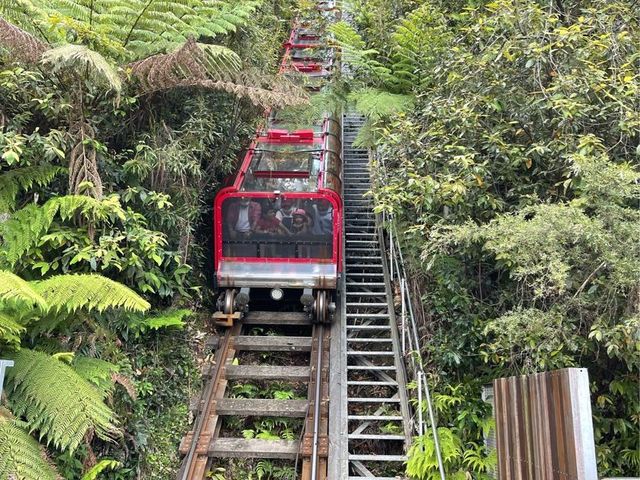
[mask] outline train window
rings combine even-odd
[[[223,222],[222,243],[224,257],[294,258],[329,259],[333,258],[333,229],[334,213],[330,202],[323,199],[279,199],[253,198],[247,196],[227,199],[222,205],[222,218]]]
[[[244,191],[312,191],[316,189],[320,167],[322,151],[312,144],[274,144],[260,143],[257,147],[241,188]]]
[[[306,61],[325,62],[329,62],[333,59],[334,55],[333,49],[321,48],[297,48],[291,50],[290,54],[290,58],[294,61]]]

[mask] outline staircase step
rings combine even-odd
[[[349,403],[400,403],[400,398],[390,398],[380,397],[382,398],[374,397],[363,397],[359,398],[355,397],[351,397],[347,399]]]
[[[402,435],[380,434],[379,435],[373,434],[348,434],[348,438],[351,440],[369,440],[392,441],[403,441],[407,439]]]
[[[348,420],[359,421],[402,421],[402,416],[400,415],[348,415]]]
[[[346,352],[348,356],[372,356],[370,357],[377,356],[375,357],[382,356],[394,356],[394,352],[390,351],[359,351],[349,350]]]
[[[370,455],[350,454],[348,458],[349,461],[380,462],[405,462],[407,459],[407,457],[403,455]]]

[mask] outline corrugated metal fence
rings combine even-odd
[[[586,369],[570,368],[525,376],[498,379],[494,381],[494,394],[498,459],[498,479],[503,480],[597,480],[597,476],[588,375]]]

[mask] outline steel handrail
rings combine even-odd
[[[388,216],[383,211],[383,223],[388,233],[388,250],[391,280],[400,286],[401,302],[401,334],[403,354],[409,357],[412,369],[406,369],[413,375],[418,387],[418,423],[415,429],[419,436],[423,436],[425,424],[422,411],[423,393],[426,401],[430,424],[434,441],[434,446],[441,480],[445,480],[445,475],[431,396],[423,364],[423,360],[420,347],[418,329],[416,321],[411,293],[407,287],[408,281],[403,254],[395,224],[392,216]],[[378,161],[382,168],[376,171],[381,172],[373,181],[380,180],[384,183],[388,178],[388,174],[383,156],[375,150],[374,157]],[[406,348],[408,339],[409,350]]]

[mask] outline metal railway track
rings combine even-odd
[[[236,458],[280,459],[301,462],[302,468],[301,480],[327,480],[329,393],[329,361],[330,329],[322,326],[309,324],[307,315],[303,313],[251,312],[241,321],[237,321],[220,339],[213,359],[206,374],[209,378],[200,398],[193,407],[197,414],[193,430],[184,437],[179,450],[185,457],[178,476],[179,480],[204,480],[215,458]],[[278,417],[305,418],[303,433],[298,440],[268,440],[239,438],[222,436],[224,417]],[[307,383],[308,398],[304,400],[250,399],[229,398],[229,383],[237,380],[246,381],[283,381]],[[303,366],[245,365],[234,362],[240,352],[289,352],[293,355],[308,354],[309,363]],[[305,336],[256,336],[244,335],[246,328],[256,326],[269,328],[300,329],[312,332]]]
[[[406,395],[406,377],[394,311],[393,298],[386,261],[382,253],[381,231],[374,212],[371,198],[364,195],[371,189],[368,151],[353,146],[353,142],[364,122],[361,116],[346,114],[343,119],[343,142],[345,234],[345,280],[342,289],[342,322],[340,335],[335,334],[332,362],[335,367],[331,382],[341,386],[331,397],[341,405],[331,420],[332,447],[330,451],[331,465],[330,478],[337,480],[389,480],[403,474],[407,448],[411,439],[410,417]]]

